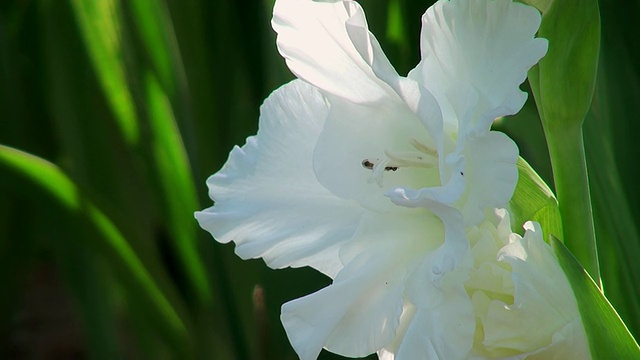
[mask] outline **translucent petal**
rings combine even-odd
[[[540,354],[537,358],[545,358],[561,359],[563,355],[578,359],[589,359],[588,345],[575,298],[571,288],[550,247],[542,239],[542,231],[537,223],[528,222],[524,225],[526,232],[524,238],[513,233],[510,244],[499,250],[498,259],[509,263],[512,268],[512,278],[515,289],[514,304],[506,304],[496,300],[491,302],[486,318],[482,319],[485,333],[484,345],[497,357],[515,353],[536,353]]]
[[[443,222],[429,210],[422,208],[414,208],[399,212],[398,211],[384,214],[373,212],[367,212],[362,217],[358,229],[351,240],[340,249],[340,258],[343,263],[347,264],[363,253],[374,252],[385,253],[387,257],[394,257],[396,271],[409,273],[414,268],[431,252],[437,249],[443,244],[445,237],[445,228]],[[394,251],[388,251],[389,246]]]
[[[574,319],[572,322],[567,324],[561,329],[553,334],[551,344],[543,348],[533,352],[526,357],[527,360],[561,360],[574,358],[578,359],[591,360],[591,355],[589,351],[583,324],[581,319]]]
[[[325,92],[358,103],[371,103],[395,94],[391,88],[374,74],[370,66],[362,57],[355,47],[366,47],[366,44],[354,44],[354,41],[367,41],[361,38],[352,38],[347,34],[346,23],[352,19],[366,28],[366,22],[363,11],[357,3],[352,1],[341,1],[319,2],[307,0],[278,0],[275,4],[272,26],[278,34],[277,39],[278,48],[293,73],[298,77],[314,85]]]
[[[377,77],[388,84],[397,94],[411,111],[420,119],[432,138],[439,153],[443,155],[443,140],[442,115],[438,104],[434,96],[424,87],[412,79],[399,76],[387,58],[377,40],[369,30],[362,9],[357,5],[358,11],[347,21],[346,26],[347,32],[360,56],[371,68]]]
[[[443,300],[427,308],[417,309],[413,317],[401,318],[409,323],[399,325],[408,327],[402,336],[396,349],[391,350],[395,353],[395,360],[432,359],[466,359],[472,344],[475,323],[471,303],[462,286],[460,282],[441,296]]]
[[[344,356],[362,356],[378,351],[393,340],[404,302],[404,286],[407,276],[415,270],[427,253],[437,248],[443,241],[444,230],[441,221],[425,209],[418,208],[404,213],[379,214],[372,212],[365,214],[355,235],[341,250],[341,260],[346,264],[332,285],[304,298],[293,301],[283,306],[282,320],[291,342],[302,359],[314,359],[322,347]]]
[[[454,298],[431,311],[419,310],[405,335],[394,360],[431,359],[466,359],[470,348],[474,325],[473,318],[468,313],[464,298]]]
[[[426,256],[422,266],[426,268],[419,272],[419,276],[411,290],[423,295],[415,295],[416,298],[423,298],[435,287],[441,286],[443,277],[457,268],[469,255],[469,242],[465,231],[463,215],[456,209],[430,197],[427,191],[431,189],[421,189],[420,191],[398,188],[388,194],[395,204],[412,208],[424,208],[434,213],[442,222],[445,232],[444,241],[440,247]],[[421,305],[414,302],[417,307]]]
[[[428,90],[412,79],[399,76],[387,58],[376,38],[369,30],[362,9],[355,3],[351,3],[353,8],[358,10],[352,12],[352,16],[346,23],[347,32],[360,56],[371,68],[376,76],[390,86],[407,105],[422,121],[436,142],[440,141],[442,116],[436,100]]]
[[[526,79],[527,71],[546,53],[547,43],[546,39],[533,38],[540,25],[541,16],[535,8],[507,0],[488,1],[484,0],[453,1],[439,1],[424,14],[422,21],[421,45],[422,59],[420,64],[408,75],[421,83],[434,95],[441,107],[446,121],[458,118],[460,132],[487,132],[495,117],[517,113],[523,105],[527,96],[518,87]]]
[[[354,202],[338,198],[324,188],[316,179],[312,166],[313,148],[323,127],[329,109],[322,95],[311,86],[297,79],[278,89],[262,105],[258,135],[247,139],[247,143],[241,148],[234,148],[225,166],[206,181],[215,206],[195,214],[201,226],[208,231],[220,242],[235,241],[237,254],[244,259],[263,257],[269,266],[276,268],[310,266],[332,277],[343,267],[337,255],[340,245],[352,236],[364,210]]]
[[[443,186],[417,187],[417,189],[402,185],[392,189],[386,193],[395,203],[402,206],[413,207],[421,206],[422,207],[438,206],[438,204],[452,204],[458,200],[467,186],[467,182],[464,176],[465,164],[465,159],[461,156],[454,156],[458,154],[450,154],[447,161],[447,165],[442,167],[450,169],[450,177],[447,183]],[[418,185],[428,185],[424,183]]]
[[[386,151],[403,152],[415,151],[411,144],[411,139],[416,139],[423,143],[433,144],[431,137],[416,115],[402,101],[392,101],[366,106],[359,105],[332,98],[330,112],[314,153],[314,168],[320,182],[338,196],[347,199],[353,199],[372,211],[387,212],[397,209],[384,195],[385,191],[396,186],[421,187],[439,183],[439,175],[437,166],[430,168],[420,168],[412,167],[400,168],[395,171],[383,171],[381,185],[376,180],[373,171],[363,166],[363,160],[379,161],[387,157]]]
[[[494,208],[505,208],[514,193],[518,178],[517,163],[519,153],[517,145],[507,136],[501,132],[491,131],[485,135],[468,137],[465,151],[466,165],[464,169],[464,176],[466,180],[466,191],[459,203],[468,226],[477,225],[484,217],[484,211],[487,207]]]
[[[389,343],[393,339],[402,310],[404,281],[391,266],[393,262],[385,253],[363,253],[346,266],[338,275],[333,284],[313,294],[294,300],[283,305],[281,319],[291,343],[302,360],[311,360],[316,359],[323,346],[333,352],[344,356],[359,357],[373,353]]]

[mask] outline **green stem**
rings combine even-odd
[[[564,241],[566,245],[573,253],[602,290],[595,234],[584,147],[582,128],[579,124],[575,125],[550,128],[550,126],[545,128],[546,135],[553,171],[555,186],[562,218],[564,233]]]

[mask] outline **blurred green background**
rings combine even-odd
[[[326,286],[330,280],[310,269],[269,270],[261,260],[242,261],[233,254],[233,245],[219,245],[197,226],[192,213],[211,205],[204,180],[222,166],[231,148],[256,132],[259,106],[270,92],[293,78],[275,48],[275,35],[269,26],[273,1],[187,0],[6,0],[0,2],[0,296],[0,359],[114,359],[119,358],[296,359],[279,322],[280,304]],[[640,1],[601,0],[602,48],[594,103],[585,124],[585,138],[605,292],[636,337],[640,334],[640,240],[636,226],[640,215],[639,149],[636,141],[640,133],[640,49],[637,45]],[[425,0],[362,0],[371,28],[399,73],[405,74],[419,61],[420,16],[432,2]],[[495,125],[517,140],[522,154],[550,185],[552,177],[545,142],[532,96],[522,112]],[[322,359],[339,358],[323,352]]]

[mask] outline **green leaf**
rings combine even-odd
[[[111,285],[110,278],[102,256],[83,246],[71,246],[61,243],[54,247],[56,258],[56,263],[64,276],[65,281],[72,293],[76,307],[82,318],[91,355],[91,359],[95,360],[102,359],[106,360],[123,357],[118,346],[117,313],[119,309],[114,306],[114,294],[105,291],[105,285]],[[73,226],[69,226],[71,236],[77,235],[78,229]],[[93,234],[89,233],[85,235],[91,236]]]
[[[174,113],[169,99],[154,74],[148,73],[146,77],[146,97],[149,114],[149,124],[151,131],[151,150],[162,192],[168,227],[173,237],[171,245],[177,250],[187,275],[196,294],[202,303],[210,302],[212,294],[205,269],[197,247],[197,228],[192,214],[200,209],[188,157],[174,117]]]
[[[543,15],[547,13],[553,4],[556,0],[522,0],[523,3],[536,7]]]
[[[540,223],[546,239],[549,234],[562,238],[562,224],[557,201],[553,193],[546,184],[527,162],[520,157],[517,164],[519,175],[517,186],[513,196],[509,203],[516,229],[520,229],[522,224],[528,221],[536,221]]]
[[[551,245],[571,285],[577,300],[582,319],[589,341],[592,356],[593,360],[624,359],[640,359],[640,348],[615,310],[586,271],[563,243],[555,237],[551,236]]]
[[[180,264],[179,275],[185,278],[188,286],[187,300],[194,299],[199,305],[211,303],[212,294],[207,273],[198,249],[197,224],[194,220],[193,213],[200,209],[191,168],[191,162],[181,135],[182,131],[190,125],[190,107],[185,74],[170,18],[164,1],[144,0],[132,0],[127,3],[130,15],[134,20],[133,30],[137,31],[137,36],[132,36],[140,41],[143,57],[148,59],[139,70],[139,81],[142,86],[140,102],[146,111],[146,125],[149,129],[148,148],[149,162],[153,167],[152,179],[157,185],[162,203],[167,230],[170,236],[169,246],[175,249],[176,256]]]
[[[86,247],[96,254],[101,254],[108,262],[125,288],[145,309],[148,321],[153,324],[163,336],[164,340],[178,353],[182,354],[190,352],[189,337],[187,331],[187,325],[161,290],[113,222],[82,192],[80,188],[55,165],[45,160],[6,146],[0,145],[0,187],[7,191],[18,192],[41,204],[46,204],[52,212],[76,226],[68,226],[80,232],[69,239],[79,239],[78,242],[60,245]]]
[[[640,233],[638,228],[640,189],[637,185],[637,137],[640,130],[639,124],[635,119],[640,110],[640,103],[632,100],[640,97],[640,54],[637,47],[629,46],[635,42],[635,26],[640,20],[640,2],[630,9],[615,2],[601,2],[603,41],[596,91],[596,100],[584,124],[586,153],[588,162],[599,254],[602,266],[603,285],[608,298],[636,337],[640,336],[640,285]]]
[[[529,77],[536,100],[545,128],[582,124],[591,104],[594,89],[600,43],[600,20],[597,0],[564,0],[552,2],[536,1],[534,5],[548,8],[544,15],[538,36],[549,40],[549,50],[545,57],[531,70]]]
[[[164,1],[150,0],[132,0],[127,2],[135,19],[135,25],[142,40],[142,44],[147,52],[151,61],[151,67],[166,91],[173,91],[168,95],[173,96],[175,94],[177,76],[183,76],[182,69],[183,71],[182,63],[174,40],[174,36],[171,23],[166,13],[166,6]]]
[[[115,0],[73,0],[71,4],[89,54],[105,95],[110,105],[125,140],[130,144],[137,144],[139,137],[139,131],[134,102],[127,83],[126,75],[123,58],[119,20],[119,1]]]
[[[600,18],[597,0],[564,0],[551,2],[537,1],[531,3],[544,8],[544,14],[538,36],[549,40],[549,50],[545,57],[529,71],[529,79],[542,122],[549,150],[553,171],[554,180],[565,232],[563,240],[595,279],[600,284],[599,266],[586,164],[582,131],[582,125],[592,102],[600,47]]]
[[[387,38],[391,41],[402,44],[406,39],[406,30],[401,7],[400,0],[390,0],[388,7],[387,34]]]
[[[187,295],[204,303],[210,301],[211,293],[206,273],[197,249],[196,223],[193,218],[193,212],[200,209],[191,173],[190,164],[174,114],[185,108],[186,95],[178,92],[186,87],[180,56],[173,38],[171,25],[162,2],[146,0],[133,0],[128,3],[139,38],[149,60],[146,69],[128,68],[122,53],[125,43],[120,40],[123,35],[127,39],[133,38],[126,27],[121,30],[120,1],[110,0],[97,3],[93,1],[77,0],[72,3],[96,72],[102,81],[105,96],[114,104],[116,99],[120,107],[113,107],[116,112],[123,109],[131,110],[131,116],[116,116],[116,121],[135,127],[137,140],[138,123],[134,111],[135,107],[128,86],[138,84],[126,84],[125,71],[139,71],[143,97],[139,98],[138,108],[146,107],[148,118],[148,125],[150,132],[149,145],[152,158],[150,162],[154,165],[152,179],[158,182],[161,191],[168,231],[171,236],[170,246],[174,247],[184,269],[180,274],[188,279],[192,293]],[[129,141],[132,135],[125,131],[125,139]],[[183,102],[172,102],[176,97]],[[138,146],[131,146],[134,152]],[[138,145],[131,141],[129,145]]]

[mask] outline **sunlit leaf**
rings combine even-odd
[[[183,75],[176,72],[182,72],[182,65],[179,56],[176,51],[172,31],[171,25],[167,16],[164,2],[155,0],[131,0],[126,3],[132,9],[132,13],[135,19],[135,25],[142,40],[142,44],[148,54],[154,72],[165,89],[171,91],[175,90],[177,75]]]
[[[387,38],[391,41],[395,42],[399,44],[406,44],[406,36],[405,34],[406,30],[401,7],[400,0],[393,0],[389,2],[388,12],[387,29]]]
[[[540,223],[546,238],[550,233],[560,238],[562,237],[562,224],[557,201],[553,193],[545,183],[524,159],[519,158],[517,165],[519,174],[518,182],[513,196],[509,204],[511,212],[515,222],[514,228],[519,229],[527,221],[536,221]]]
[[[81,316],[86,333],[87,340],[92,359],[99,359],[108,360],[122,357],[118,344],[117,322],[118,318],[117,313],[119,309],[114,306],[114,294],[104,292],[105,286],[111,283],[105,265],[104,259],[101,254],[92,252],[89,247],[69,246],[69,244],[57,244],[61,246],[54,246],[58,268],[60,269],[65,281],[71,292],[76,306]],[[76,226],[68,226],[71,231],[70,237],[82,232]],[[92,236],[89,230],[86,235]]]
[[[554,181],[565,233],[563,240],[594,278],[600,283],[599,266],[584,148],[582,125],[592,102],[600,45],[600,20],[597,0],[564,0],[552,2],[544,13],[538,36],[549,40],[548,54],[529,71],[529,80],[542,122],[549,150],[553,171]],[[550,4],[542,1],[535,1],[538,6]]]
[[[77,246],[85,245],[94,252],[102,254],[136,301],[142,304],[148,313],[148,320],[155,324],[167,343],[171,344],[175,351],[182,353],[188,352],[190,348],[186,325],[167,298],[158,287],[146,269],[113,222],[82,192],[80,188],[55,165],[42,159],[9,147],[0,145],[0,186],[7,191],[19,192],[40,204],[46,204],[50,210],[60,214],[72,224],[77,223],[77,230],[81,232],[73,236],[82,242],[73,244]]]
[[[592,358],[596,360],[621,359],[640,359],[640,348],[614,309],[593,280],[562,242],[552,236],[550,240],[553,249],[571,285],[577,300],[583,323],[589,340]]]
[[[640,97],[640,54],[636,47],[626,45],[627,39],[634,39],[634,25],[640,21],[640,2],[630,9],[621,7],[616,2],[600,2],[603,23],[602,48],[594,104],[585,122],[585,142],[594,207],[594,213],[605,293],[636,338],[640,333],[640,281],[640,235],[638,227],[639,209],[635,204],[639,194],[637,185],[637,139],[639,127],[637,121],[632,120],[640,109],[640,104],[632,100]]]
[[[166,94],[153,74],[148,74],[146,78],[147,105],[149,112],[149,123],[152,135],[151,144],[154,161],[157,168],[158,180],[161,186],[167,214],[168,229],[173,236],[171,245],[178,250],[183,265],[187,270],[186,274],[194,286],[201,301],[206,302],[212,296],[204,266],[198,252],[197,243],[196,223],[192,214],[200,208],[198,202],[189,162],[180,134],[176,124],[172,107]]]
[[[600,21],[597,0],[563,0],[550,3],[546,1],[535,1],[534,5],[548,8],[545,12],[538,36],[549,40],[548,54],[529,72],[529,79],[546,132],[548,127],[555,128],[578,124],[582,124],[591,104],[595,83],[600,43]]]
[[[105,95],[109,102],[116,119],[126,141],[131,144],[137,143],[139,136],[139,132],[134,103],[127,83],[124,63],[119,24],[119,0],[73,0],[71,3],[86,46]]]
[[[524,3],[535,7],[544,15],[548,12],[551,7],[556,0],[522,0],[520,1]]]

